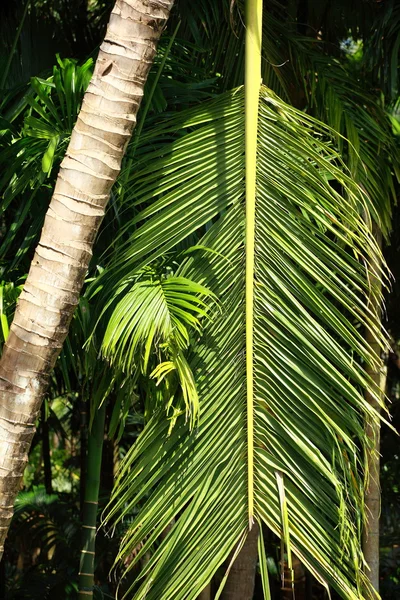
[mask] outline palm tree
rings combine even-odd
[[[204,339],[207,343],[203,344],[205,348],[214,338],[214,319],[218,320],[218,311],[227,304],[226,295],[228,292],[224,289],[222,293],[222,300],[217,302],[216,314],[212,314],[211,324],[208,325],[209,320],[200,310],[203,292],[201,291],[199,283],[194,284],[194,281],[204,283],[209,286],[209,279],[213,280],[214,261],[218,257],[224,257],[226,253],[224,248],[215,249],[211,244],[208,246],[207,237],[203,239],[205,231],[214,227],[215,232],[217,225],[213,224],[214,220],[221,224],[225,220],[218,218],[221,217],[218,207],[219,206],[223,214],[229,207],[229,193],[234,191],[233,201],[240,202],[243,197],[243,162],[239,158],[242,158],[243,149],[237,138],[232,137],[232,123],[235,121],[232,114],[229,121],[229,111],[237,111],[239,114],[244,105],[239,102],[237,104],[229,104],[235,100],[235,95],[229,95],[225,99],[220,98],[219,109],[221,114],[218,116],[212,112],[215,108],[213,104],[205,105],[200,112],[189,112],[171,121],[161,119],[163,122],[151,132],[145,128],[143,133],[133,144],[134,149],[128,161],[127,168],[121,181],[125,181],[126,172],[133,164],[138,167],[138,173],[128,174],[126,189],[123,189],[121,196],[133,201],[132,198],[138,207],[146,207],[139,217],[122,230],[120,238],[115,244],[116,246],[141,223],[141,219],[147,220],[147,223],[133,236],[133,241],[137,243],[121,257],[121,253],[115,258],[113,268],[118,266],[118,286],[121,282],[121,276],[128,274],[121,287],[125,291],[131,291],[122,303],[122,300],[108,325],[108,333],[104,342],[103,351],[110,359],[114,359],[116,363],[121,359],[122,366],[131,371],[133,365],[126,359],[129,350],[135,347],[135,344],[131,344],[134,335],[124,338],[128,343],[124,345],[119,345],[117,332],[119,325],[124,328],[132,322],[132,313],[129,315],[126,308],[132,306],[131,300],[136,297],[137,300],[137,292],[145,285],[146,289],[155,291],[152,298],[147,297],[147,300],[151,300],[149,306],[144,306],[143,316],[150,324],[154,314],[152,301],[157,302],[157,292],[158,285],[150,285],[143,281],[143,273],[146,269],[143,269],[144,265],[151,264],[152,283],[158,283],[157,277],[161,273],[160,282],[174,283],[174,281],[168,281],[170,273],[163,270],[165,263],[174,262],[174,276],[192,282],[191,285],[198,285],[197,301],[191,297],[190,302],[192,307],[190,316],[196,319],[196,316],[204,321]],[[313,247],[314,252],[311,255],[318,258],[323,246],[326,242],[333,253],[338,246],[342,253],[342,261],[351,261],[351,249],[353,248],[356,263],[360,259],[360,251],[354,250],[352,243],[347,244],[348,237],[360,235],[358,243],[362,247],[364,238],[370,239],[368,217],[372,215],[375,220],[379,221],[383,230],[388,227],[387,193],[386,192],[385,177],[391,180],[390,168],[388,170],[381,169],[382,163],[385,163],[386,152],[381,152],[383,160],[377,160],[380,151],[375,150],[386,145],[382,142],[382,139],[378,139],[385,127],[376,128],[375,132],[379,132],[376,137],[370,137],[365,144],[363,138],[374,131],[377,111],[375,107],[373,109],[375,115],[367,123],[368,127],[365,127],[360,123],[365,117],[371,117],[371,112],[364,110],[366,105],[368,109],[373,105],[365,100],[365,94],[363,94],[362,102],[347,103],[342,104],[343,96],[338,93],[332,103],[332,90],[335,88],[333,73],[339,73],[336,81],[336,89],[341,88],[337,84],[339,80],[346,99],[348,98],[348,87],[354,83],[348,80],[343,81],[339,79],[344,77],[345,71],[343,69],[336,69],[328,62],[323,69],[321,65],[316,69],[304,46],[302,46],[296,39],[291,53],[299,56],[299,62],[306,70],[306,75],[297,78],[297,81],[307,81],[311,88],[293,98],[290,93],[291,85],[286,71],[286,76],[280,79],[280,69],[271,69],[270,64],[281,64],[284,60],[275,60],[269,53],[273,44],[268,44],[268,39],[274,39],[264,35],[263,46],[264,56],[269,56],[268,62],[264,62],[264,78],[267,70],[273,71],[271,78],[275,75],[275,86],[284,97],[302,108],[302,102],[308,93],[310,93],[310,104],[315,104],[307,110],[312,111],[337,131],[337,134],[326,128],[322,128],[318,123],[306,119],[305,124],[303,121],[305,116],[289,110],[290,109],[264,90],[262,95],[267,105],[271,104],[276,107],[276,113],[269,117],[278,124],[278,129],[285,129],[285,118],[292,124],[287,133],[294,133],[296,126],[299,134],[295,145],[299,144],[303,135],[306,131],[309,133],[306,137],[311,142],[303,148],[304,156],[309,157],[309,160],[315,166],[314,172],[308,172],[314,176],[325,173],[325,179],[323,178],[324,191],[333,193],[331,188],[338,194],[342,194],[346,200],[349,198],[359,198],[354,203],[357,208],[355,214],[358,214],[359,208],[366,218],[366,231],[361,226],[355,224],[356,218],[350,219],[349,214],[344,217],[341,211],[339,217],[337,212],[325,213],[326,208],[323,203],[317,205],[328,219],[322,223],[316,219],[312,211],[312,198],[303,197],[303,204],[299,201],[292,213],[291,219],[287,219],[288,231],[293,234],[294,223],[297,224],[301,214],[306,221],[308,220],[310,229],[305,228],[304,230],[298,228],[295,229],[295,234],[304,235],[305,230],[308,235],[307,239],[317,237],[321,245]],[[145,328],[146,322],[142,322],[144,335],[150,334],[158,340],[162,338],[163,348],[161,349],[158,344],[148,346],[151,355],[153,349],[157,347],[157,357],[152,357],[154,360],[149,362],[153,365],[159,363],[161,353],[164,366],[158,369],[160,386],[153,386],[154,389],[148,395],[148,418],[150,427],[154,416],[153,413],[158,414],[160,420],[163,419],[163,412],[158,412],[165,403],[169,406],[169,417],[172,413],[173,418],[169,420],[167,438],[172,435],[176,427],[180,427],[185,435],[190,433],[190,425],[189,425],[189,433],[182,422],[183,417],[179,415],[185,412],[189,406],[188,424],[191,419],[196,432],[198,405],[198,395],[200,399],[200,419],[202,419],[204,399],[195,389],[193,394],[193,380],[191,374],[197,379],[197,373],[201,378],[206,367],[199,356],[201,328],[198,322],[192,332],[188,326],[188,337],[190,338],[190,349],[184,344],[184,348],[180,348],[183,357],[187,364],[176,362],[176,356],[173,354],[173,345],[168,347],[171,332],[174,333],[175,323],[169,328],[164,328],[162,337],[158,328],[151,333],[151,328]],[[190,186],[195,181],[195,173],[199,166],[199,162],[207,158],[205,166],[201,164],[203,180],[199,180],[197,189],[204,200],[204,190],[202,191],[202,187],[207,187],[210,181],[216,185],[207,190],[209,194],[208,201],[217,188],[218,193],[212,197],[216,205],[207,214],[201,214],[201,209],[205,208],[198,203],[199,210],[192,210],[187,219],[184,232],[178,231],[175,223],[171,221],[171,235],[169,236],[168,230],[164,231],[165,222],[161,220],[160,225],[157,225],[157,219],[151,217],[157,210],[165,208],[165,195],[176,189],[177,182],[174,181],[174,173],[182,179],[183,185],[185,184],[185,177],[190,177],[190,185],[186,187],[187,201],[189,197]],[[307,259],[305,264],[296,264],[303,278],[302,280],[308,282],[308,287],[305,293],[312,294],[317,280],[317,296],[322,304],[326,303],[329,307],[334,306],[337,310],[344,311],[344,316],[348,318],[344,321],[346,328],[349,323],[356,326],[377,319],[369,304],[366,315],[360,316],[360,311],[346,303],[343,304],[343,297],[331,292],[331,288],[324,279],[321,281],[317,276],[317,270],[310,274]],[[358,360],[360,365],[362,362],[372,365],[372,370],[376,368],[376,360],[361,353],[359,345],[355,350],[351,344],[351,337],[344,337],[344,328],[337,334],[332,320],[328,322],[323,320],[326,318],[326,313],[320,315],[320,309],[309,298],[307,303],[302,295],[299,301],[302,307],[309,311],[323,328],[326,328],[336,344],[342,349],[347,360],[353,351],[356,361]],[[360,189],[352,184],[346,178],[349,174],[340,162],[340,158],[326,149],[324,144],[318,145],[317,140],[314,141],[320,161],[322,158],[327,158],[337,169],[333,172],[330,170],[330,167],[323,163],[315,165],[315,155],[311,153],[311,148],[315,149],[310,140],[315,135],[320,136],[324,143],[339,147],[340,154],[347,161],[352,177],[365,188],[367,194],[360,192]],[[224,44],[228,40],[230,49],[231,45],[235,48],[233,55],[238,58],[233,61],[235,73],[229,79],[241,78],[241,53],[237,51],[240,49],[241,35],[239,34],[238,39],[228,30],[219,42],[217,50],[220,54],[220,66],[222,65],[221,56],[225,58]],[[201,138],[202,133],[209,141],[219,132],[219,152],[217,153],[214,148],[213,153],[209,153],[210,148],[213,148],[213,142],[203,150],[203,153],[195,164],[193,171],[190,170],[190,160],[193,160],[193,156],[201,149],[195,142],[191,147],[189,135],[196,139],[195,133]],[[295,182],[295,188],[301,188],[305,177],[295,170],[293,174],[293,165],[291,161],[278,163],[283,175],[289,170]],[[143,342],[135,348],[139,350],[138,355],[132,352],[136,362],[141,365],[143,377],[152,371],[152,367],[146,369],[142,356],[146,356],[146,342]],[[355,293],[359,301],[358,295],[369,294],[370,289],[364,269],[358,266],[357,277],[361,277],[364,286]],[[375,245],[366,244],[366,251],[362,256],[366,263],[373,261],[369,258],[380,254]],[[363,404],[358,405],[356,413],[360,422],[364,414],[370,414],[372,423],[376,423],[376,413],[369,413]],[[358,389],[358,385],[370,392],[368,381],[360,381],[354,375],[354,366],[352,365],[350,370],[354,377],[353,384]],[[282,137],[276,137],[280,131],[269,129],[268,134],[273,139],[280,141],[274,145],[278,148],[284,148]],[[186,371],[188,379],[183,379],[176,376],[180,364],[190,367]],[[186,290],[174,290],[175,296],[180,302],[188,302],[188,296],[182,297]],[[287,157],[298,156],[293,146],[290,146],[290,136],[285,140],[289,148],[287,151]],[[153,159],[156,158],[159,162],[158,178],[160,179],[157,183],[153,172]],[[292,391],[290,396],[292,404],[289,404],[288,414],[293,413],[297,395]],[[280,533],[285,521],[282,519],[282,523],[269,523],[273,530]],[[188,383],[192,389],[185,395],[189,402],[185,402],[185,396],[182,389],[182,381]],[[185,256],[185,248],[191,244],[195,244],[194,249],[190,250],[191,259],[182,259]],[[49,145],[48,152],[46,152],[45,163],[50,163],[54,145]],[[337,220],[343,227],[342,236],[338,233],[338,223],[333,220],[333,225],[328,221],[337,214]],[[325,113],[326,99],[329,92],[331,110],[329,111],[328,118]],[[190,204],[183,202],[184,195],[178,196],[178,200],[181,200],[182,210],[189,210]],[[280,181],[273,169],[268,172],[270,181]],[[168,171],[168,158],[175,155],[175,166],[172,163],[172,172]],[[338,122],[337,115],[349,115],[349,110],[352,110],[352,117]],[[198,64],[201,64],[202,68],[206,69],[204,56],[200,52]],[[300,334],[294,336],[295,344],[305,344]],[[277,200],[280,210],[285,214],[286,204],[284,202]],[[372,340],[380,336],[376,334],[378,327],[375,325],[372,328]],[[274,367],[278,372],[283,368],[275,357]],[[310,378],[314,374],[318,360],[313,360]],[[153,207],[149,201],[154,195],[159,200]],[[275,257],[279,258],[283,249],[278,245],[278,251],[275,249]],[[296,290],[299,286],[299,280],[293,280],[291,284]],[[203,129],[201,125],[202,120],[209,124],[209,130]],[[228,138],[229,148],[225,150],[222,146],[225,144],[225,134]],[[338,373],[344,373],[346,378],[349,376],[348,371],[340,371],[343,366],[343,359]],[[358,435],[350,427],[350,439],[354,441],[354,436]],[[298,315],[298,308],[292,304],[289,309]],[[229,260],[221,263],[220,270],[222,270],[229,264]],[[337,134],[343,134],[348,137],[351,143],[347,144],[346,140]],[[363,130],[362,140],[357,138],[357,131]],[[269,155],[271,164],[278,158],[272,154]],[[169,260],[172,250],[178,247],[179,250],[173,255],[173,258]],[[279,442],[282,429],[277,428],[277,440]],[[293,498],[289,498],[289,514],[292,509]],[[239,154],[236,157],[228,151],[233,148]],[[159,235],[159,239],[152,239],[152,233],[155,231]],[[275,340],[276,335],[269,332],[270,342]],[[322,453],[325,458],[330,453],[324,447]],[[280,491],[280,497],[287,501],[286,489],[282,497],[282,491]],[[214,171],[211,168],[207,176],[206,166],[214,165]],[[348,280],[346,284],[343,277],[342,281],[343,289],[347,290]],[[350,511],[351,514],[346,513],[350,522],[355,515]],[[288,338],[288,330],[281,324],[282,330]],[[287,266],[292,264],[290,257],[283,264]],[[272,387],[272,395],[279,395],[276,388]],[[238,118],[236,125],[240,127],[244,123]],[[345,413],[347,404],[343,401],[342,412]],[[385,206],[380,204],[380,200],[387,198]],[[195,217],[195,222],[191,223],[190,220],[190,214]],[[140,240],[144,240],[144,248],[139,247]],[[362,468],[358,471],[354,468],[356,475],[361,475]],[[333,378],[330,383],[327,380],[325,383],[328,388],[332,384]],[[261,177],[258,178],[257,185],[260,186],[262,184]],[[164,143],[165,140],[168,142],[172,137],[174,144]],[[215,290],[219,291],[218,281],[215,283]],[[261,141],[258,150],[260,156],[262,148]],[[326,187],[326,179],[333,182]],[[185,151],[185,143],[188,144],[189,152]],[[207,8],[212,2],[203,2]],[[166,218],[166,213],[162,212],[161,219]],[[319,227],[311,227],[312,224],[319,223]],[[201,392],[205,385],[200,381]],[[170,179],[166,179],[166,171],[169,173]],[[243,353],[243,349],[237,351],[240,356]],[[218,129],[223,127],[223,136]],[[323,258],[329,261],[326,252]],[[177,271],[176,262],[181,262]],[[210,372],[219,374],[219,369]],[[350,316],[356,312],[355,320]],[[171,214],[178,215],[178,209]],[[336,264],[336,269],[339,270],[339,261]],[[271,228],[268,231],[275,231],[276,238],[276,229]],[[182,137],[182,145],[177,138]],[[302,248],[300,241],[296,247]],[[379,303],[379,293],[375,295]],[[304,367],[300,375],[304,377]],[[296,431],[291,439],[296,439]],[[267,15],[267,22],[270,21],[270,15]],[[319,76],[312,78],[317,71]],[[282,423],[282,417],[279,415],[279,422]],[[200,421],[199,431],[201,435],[201,420]],[[165,244],[160,248],[157,243]],[[193,10],[202,10],[196,6]],[[356,128],[350,126],[356,122]],[[204,205],[210,209],[210,203]],[[161,285],[161,291],[167,286]],[[125,321],[121,320],[121,315],[125,317]],[[299,471],[303,465],[299,462]],[[358,482],[361,490],[361,478]],[[231,171],[231,167],[236,167],[236,170]],[[275,413],[271,416],[274,418],[278,415]],[[144,493],[143,500],[146,499],[146,492]],[[207,112],[210,109],[212,114],[211,116]],[[159,264],[154,263],[162,262],[161,269]],[[237,547],[233,548],[233,556]],[[231,589],[235,590],[235,585],[231,586]],[[376,195],[379,192],[379,202]],[[337,210],[337,204],[332,201]],[[179,223],[184,223],[183,217]],[[113,288],[107,287],[107,292]],[[286,420],[286,426],[291,424]],[[356,497],[356,501],[359,501],[359,495]],[[366,165],[367,169],[359,166]],[[330,415],[330,410],[327,411],[328,417]],[[226,78],[222,85],[226,85]],[[304,206],[308,206],[309,213]],[[168,372],[161,369],[168,368]],[[349,457],[345,457],[345,464]],[[132,154],[134,154],[134,160],[132,161]],[[358,421],[356,417],[353,424]],[[229,593],[228,589],[225,591],[225,594]],[[218,180],[217,175],[222,175]],[[276,291],[276,286],[271,288]],[[236,100],[240,97],[240,91]],[[310,189],[314,189],[310,183]],[[361,233],[357,227],[361,227]],[[132,238],[128,238],[131,244]],[[259,545],[262,551],[262,543]],[[235,138],[237,146],[234,145]],[[175,417],[178,424],[175,424]],[[299,460],[295,453],[296,460]],[[181,517],[178,510],[178,517]],[[186,170],[182,170],[185,165]],[[287,179],[282,178],[287,183]],[[307,223],[303,223],[304,228]],[[107,306],[107,311],[111,306]],[[300,366],[304,363],[300,361]],[[161,383],[166,383],[164,387]],[[293,523],[288,523],[293,527]],[[332,523],[334,518],[331,516]],[[146,163],[152,166],[148,167]],[[297,174],[297,180],[294,176]],[[278,190],[275,193],[278,196]],[[345,253],[342,246],[345,247]],[[336,276],[336,270],[333,271]],[[345,451],[342,451],[342,454],[345,454]],[[229,553],[229,556],[232,556],[232,553]],[[263,168],[267,167],[263,164]],[[368,176],[366,176],[368,168]],[[117,301],[119,298],[117,293]]]
[[[111,189],[119,171],[122,158],[134,126],[148,72],[155,54],[157,42],[174,0],[159,0],[150,4],[138,0],[117,0],[111,15],[105,39],[101,47],[91,82],[87,91],[62,165],[37,249],[18,306],[0,362],[1,479],[0,546],[2,550],[12,514],[14,500],[18,491],[35,427],[35,421],[51,371],[64,342],[86,273],[96,232],[101,222]]]
[[[367,598],[374,593],[362,569],[361,534],[364,517],[364,457],[371,443],[362,426],[366,418],[377,424],[379,414],[364,398],[364,390],[380,404],[380,390],[363,367],[378,367],[376,354],[361,332],[365,326],[381,348],[385,346],[371,298],[380,306],[380,292],[369,281],[384,277],[375,259],[381,254],[370,228],[373,217],[383,229],[388,206],[380,207],[370,189],[358,184],[354,172],[364,168],[358,148],[344,146],[340,133],[286,104],[260,83],[261,26],[260,1],[247,2],[246,50],[248,63],[245,92],[240,88],[159,124],[141,136],[135,173],[129,177],[128,191],[142,211],[123,229],[128,238],[120,247],[109,269],[101,276],[98,285],[107,290],[106,310],[113,308],[114,330],[130,317],[127,296],[134,288],[138,272],[197,235],[196,244],[176,273],[208,287],[217,296],[219,308],[204,323],[204,336],[193,338],[188,362],[196,379],[199,402],[198,415],[188,414],[183,392],[177,392],[162,405],[156,404],[143,432],[123,463],[110,511],[110,518],[120,520],[141,501],[145,504],[122,542],[120,558],[128,557],[139,547],[130,569],[151,549],[153,553],[133,591],[135,598],[196,598],[226,557],[236,558],[254,524],[265,525],[285,541],[289,571],[293,551],[324,586],[332,585],[345,599]],[[259,557],[265,594],[268,598],[268,578],[261,536]],[[178,415],[171,426],[164,411],[172,405]],[[170,522],[175,523],[162,543],[154,544]],[[126,337],[120,347],[115,339],[115,355],[122,355]],[[350,169],[342,162],[351,153]]]

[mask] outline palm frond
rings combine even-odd
[[[337,137],[337,144],[354,178],[367,192],[370,204],[368,211],[386,237],[391,229],[392,205],[397,201],[393,173],[400,181],[399,154],[392,133],[391,123],[380,100],[361,83],[360,76],[353,72],[338,61],[311,53],[312,69],[319,74],[317,78],[309,76],[308,99],[312,113],[336,130],[342,137]]]
[[[393,171],[400,178],[398,150],[393,140],[391,124],[380,97],[372,82],[371,73],[354,69],[338,52],[336,57],[330,53],[330,30],[323,30],[322,40],[298,34],[282,16],[286,14],[282,9],[279,13],[280,2],[277,0],[277,10],[265,13],[263,25],[263,36],[264,78],[267,73],[266,66],[275,74],[275,79],[270,77],[274,91],[294,105],[305,110],[331,127],[338,133],[336,143],[347,166],[356,180],[367,192],[370,214],[386,236],[391,229],[391,206],[397,200],[393,182]],[[339,15],[345,10],[350,10],[339,3],[335,9]],[[344,39],[339,36],[335,38],[337,46]],[[368,42],[371,47],[377,46]]]
[[[371,24],[371,30],[365,40],[364,47],[364,60],[368,69],[374,76],[389,103],[396,103],[399,93],[399,64],[400,42],[400,8],[398,4],[395,0],[389,0],[375,12],[375,18]]]
[[[363,389],[376,393],[363,368],[374,360],[360,328],[367,324],[384,346],[365,298],[369,290],[369,258],[379,252],[360,213],[369,214],[370,198],[352,178],[335,147],[335,136],[330,128],[285,104],[264,86],[261,93],[258,133],[257,172],[254,356],[255,398],[255,516],[282,537],[321,582],[332,585],[345,599],[364,598],[360,538],[363,514],[364,453],[369,443],[362,428],[365,415],[377,418],[364,398]],[[182,414],[171,431],[163,410],[155,412],[124,461],[112,499],[109,519],[119,521],[141,501],[146,501],[123,540],[119,558],[127,557],[135,547],[142,547],[128,568],[132,568],[145,552],[154,552],[134,589],[134,599],[194,599],[227,556],[244,541],[248,526],[245,336],[245,238],[243,126],[244,92],[240,88],[162,124],[143,141],[127,197],[143,209],[124,230],[127,241],[121,245],[121,252],[97,282],[115,302],[136,273],[194,233],[200,239],[197,250],[185,259],[176,274],[207,286],[217,297],[223,311],[204,323],[204,334],[194,342],[188,364],[195,375],[200,405],[200,421],[193,433]],[[173,518],[176,523],[161,544],[155,542]]]
[[[173,424],[177,415],[186,412],[190,419],[191,428],[196,423],[199,411],[198,399],[194,377],[185,357],[185,351],[189,346],[191,334],[201,332],[200,318],[207,316],[207,303],[203,300],[212,296],[208,289],[187,278],[175,276],[171,273],[161,273],[154,269],[146,268],[138,277],[129,288],[124,290],[123,298],[116,305],[112,313],[105,332],[102,347],[103,355],[125,372],[136,378],[140,371],[147,376],[149,372],[149,364],[156,353],[156,364],[149,376],[157,379],[157,386],[163,385],[164,390],[161,396],[167,398],[167,407],[173,409]],[[182,394],[184,407],[182,409],[172,393],[173,385],[171,379],[176,374]]]

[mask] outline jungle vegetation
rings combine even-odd
[[[2,538],[9,529],[1,562],[1,598],[116,598],[164,600],[229,600],[345,598],[349,599],[400,598],[398,456],[400,337],[398,310],[399,216],[397,205],[399,168],[399,90],[400,8],[395,0],[246,0],[155,1],[113,0],[19,0],[1,6],[0,101],[0,358],[0,517]]]

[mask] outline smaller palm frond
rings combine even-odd
[[[204,56],[204,51],[181,36],[181,22],[179,21],[172,35],[164,34],[158,45],[158,51],[148,77],[145,87],[143,104],[140,110],[137,128],[134,133],[133,138],[127,153],[128,162],[132,153],[132,147],[136,148],[137,140],[145,120],[145,126],[150,126],[160,113],[174,111],[183,106],[188,107],[215,95],[218,85],[218,77],[207,68],[203,61],[196,61],[195,56]]]
[[[68,504],[62,494],[47,494],[41,485],[28,491],[21,491],[16,500],[14,514],[9,533],[10,548],[14,551],[34,558],[29,566],[22,571],[18,569],[6,574],[7,593],[6,597],[12,599],[29,599],[58,597],[68,600],[75,598],[77,593],[76,568],[79,556],[81,525],[76,517],[76,507],[73,503]]]
[[[12,528],[17,528],[28,536],[31,544],[37,544],[44,555],[51,551],[61,556],[63,552],[67,552],[71,543],[76,542],[79,535],[79,524],[77,519],[73,517],[72,507],[67,505],[57,494],[48,495],[43,487],[37,487],[30,491],[21,491],[15,502],[13,522]]]
[[[397,200],[394,182],[396,178],[400,181],[399,152],[392,134],[391,122],[379,99],[362,85],[356,74],[337,61],[315,56],[311,58],[314,64],[313,68],[318,72],[318,81],[310,82],[309,93],[310,111],[338,132],[337,144],[354,178],[367,193],[370,215],[386,237],[391,229],[392,206]]]
[[[14,510],[15,519],[17,518],[25,513],[27,514],[32,512],[41,513],[46,512],[51,509],[58,498],[57,494],[47,494],[43,487],[38,487],[30,491],[24,491],[19,494],[16,500]]]
[[[108,426],[108,434],[110,438],[121,439],[129,412],[136,399],[135,391],[136,381],[132,378],[128,377],[115,365],[110,369],[109,361],[99,355],[98,343],[93,333],[92,312],[92,306],[89,298],[83,295],[80,301],[71,323],[70,328],[61,353],[56,363],[51,389],[51,394],[57,398],[52,401],[51,410],[54,424],[54,416],[59,422],[59,426],[63,426],[60,421],[65,421],[68,428],[74,420],[70,413],[75,409],[79,409],[79,404],[74,400],[77,392],[82,402],[87,402],[90,406],[90,418],[89,427],[92,427],[93,419],[100,406],[109,399],[113,400],[110,420]],[[72,405],[66,402],[68,396],[73,398]],[[67,408],[69,416],[65,420],[65,409]]]
[[[185,411],[193,428],[199,413],[197,393],[193,374],[185,357],[185,351],[189,346],[192,335],[201,333],[201,319],[207,316],[208,307],[205,299],[211,299],[213,295],[207,288],[187,278],[169,273],[161,273],[153,267],[144,268],[124,290],[122,299],[117,303],[110,317],[102,343],[102,352],[106,359],[126,373],[137,377],[140,371],[143,375],[148,375],[150,366],[150,376],[157,380],[156,385],[160,386],[161,396],[167,399],[167,411],[173,407],[172,426],[179,414]],[[182,395],[184,407],[179,407],[179,402],[172,391],[174,375],[176,376]]]
[[[183,0],[178,0],[176,3],[175,11],[182,21],[183,26],[186,30],[186,37],[192,37],[195,42],[199,47],[203,46],[204,38],[208,39],[213,36],[215,28],[220,27],[223,23],[224,18],[229,10],[229,5],[228,0],[224,0],[217,4],[211,0],[203,0],[194,6],[190,6]]]
[[[173,24],[177,18],[181,19],[181,27],[180,34],[183,38],[194,42],[193,50],[190,57],[192,66],[195,70],[201,68],[207,74],[207,78],[216,78],[216,84],[220,92],[233,88],[242,83],[244,72],[244,44],[243,17],[237,9],[236,3],[229,0],[222,0],[216,4],[213,0],[203,0],[199,3],[188,5],[183,1],[177,1],[175,15],[174,11],[169,23]]]
[[[125,227],[120,250],[96,282],[115,303],[142,269],[195,234],[198,249],[185,258],[175,274],[208,287],[218,299],[220,311],[203,321],[203,335],[193,337],[188,363],[195,377],[201,417],[193,431],[182,414],[171,429],[162,411],[155,412],[125,458],[113,494],[108,518],[118,522],[137,505],[144,504],[121,543],[120,560],[137,547],[142,548],[128,568],[132,569],[147,551],[153,554],[130,593],[137,600],[193,600],[229,554],[242,544],[248,529],[248,470],[255,481],[255,517],[285,539],[289,555],[292,549],[321,582],[331,585],[347,600],[363,599],[362,555],[360,545],[363,511],[364,455],[369,443],[362,426],[364,417],[378,418],[363,396],[364,389],[378,396],[363,367],[376,359],[362,336],[362,327],[369,326],[380,345],[386,346],[368,303],[372,260],[379,252],[369,227],[371,201],[367,193],[352,177],[335,145],[337,133],[317,120],[285,104],[267,88],[262,88],[258,132],[257,170],[254,345],[254,468],[247,462],[245,332],[250,325],[245,319],[245,198],[243,136],[243,89],[235,90],[158,125],[158,131],[146,134],[137,153],[137,169],[130,179],[126,201],[133,201],[141,209]],[[161,544],[158,538],[172,520],[176,523]]]

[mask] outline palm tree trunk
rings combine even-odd
[[[306,600],[312,600],[313,596],[313,577],[310,571],[306,569],[306,581],[305,585],[306,589],[305,590],[305,594]]]
[[[102,220],[111,189],[119,172],[122,159],[136,121],[136,116],[143,94],[144,85],[156,51],[156,46],[174,0],[117,0],[111,15],[105,38],[100,50],[92,79],[87,91],[64,159],[61,166],[52,200],[47,213],[41,236],[15,315],[0,363],[0,556],[3,551],[4,542],[12,515],[14,501],[27,460],[28,452],[35,429],[35,422],[51,371],[61,350],[86,274],[95,237]]]
[[[106,407],[106,403],[103,401],[103,405],[97,410],[88,439],[87,465],[86,472],[86,485],[83,515],[82,534],[82,545],[79,576],[79,600],[89,600],[93,597],[94,575],[95,551],[95,544],[98,503],[102,460]]]
[[[295,554],[292,554],[292,569],[289,569],[287,563],[284,565],[283,582],[283,586],[281,590],[281,596],[282,600],[293,600],[294,597],[297,600],[306,600],[306,574],[304,566]]]
[[[369,452],[368,459],[369,481],[368,486],[365,492],[365,506],[367,518],[363,533],[362,545],[364,556],[369,568],[365,573],[376,591],[379,592],[379,568],[380,562],[379,558],[380,548],[379,538],[380,532],[379,524],[381,503],[380,476],[380,424],[372,421],[366,424],[367,435],[374,440],[374,448]],[[379,374],[380,386],[382,397],[385,393],[386,383],[386,371],[382,363],[382,370]],[[380,406],[375,406],[376,410],[380,410]],[[377,404],[375,401],[370,404]]]
[[[232,566],[225,586],[221,596],[221,600],[252,600],[254,592],[256,568],[258,553],[258,545],[259,525],[255,523],[249,533],[243,547]]]
[[[200,594],[198,598],[198,600],[211,600],[211,584],[208,584]]]
[[[375,422],[369,421],[366,425],[366,431],[368,436],[374,440],[374,446],[370,451],[368,457],[368,463],[369,479],[368,486],[365,491],[365,505],[367,522],[364,527],[362,545],[365,560],[369,568],[366,571],[366,575],[376,591],[379,592],[380,544],[379,542],[380,528],[379,524],[381,505],[380,472],[380,424]],[[381,395],[384,397],[386,386],[386,368],[382,360],[382,370],[377,374],[373,373],[369,373],[376,381],[380,386]],[[379,411],[380,409],[375,400],[370,402]]]
[[[380,423],[371,419],[366,424],[366,435],[372,440],[373,446],[367,456],[369,477],[368,486],[365,491],[365,506],[367,518],[363,533],[362,545],[364,556],[369,568],[365,573],[375,590],[379,593],[379,524],[381,500],[380,495]],[[382,399],[384,397],[386,385],[386,371],[384,362],[380,357],[380,348],[371,331],[366,330],[366,340],[373,350],[379,364],[376,369],[369,365],[366,369],[367,373],[379,388]],[[370,307],[380,324],[382,310],[376,295],[371,293]],[[372,292],[380,292],[381,286],[380,278],[372,275],[371,280],[371,286]],[[365,399],[380,413],[380,406],[376,399],[367,393]],[[374,235],[381,250],[382,247],[382,234],[375,225]],[[381,258],[377,256],[377,262],[374,266],[379,274],[382,266]]]

